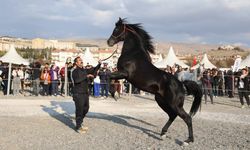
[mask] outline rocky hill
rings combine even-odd
[[[181,56],[186,55],[196,55],[204,53],[204,52],[209,53],[210,53],[211,50],[217,50],[221,45],[202,44],[194,44],[186,43],[168,42],[157,42],[159,41],[155,42],[154,43],[156,50],[157,55],[158,53],[167,54],[168,50],[171,47],[169,46],[173,46],[174,49],[176,54]],[[67,41],[70,41],[85,44],[90,44],[97,45],[102,48],[108,48],[107,42],[107,39],[67,39]],[[241,47],[245,51],[250,51],[250,48]],[[228,51],[222,51],[218,54],[223,55]],[[118,45],[120,46],[118,47],[122,47],[122,43]],[[110,49],[114,49],[117,47],[115,46]]]

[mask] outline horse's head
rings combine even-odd
[[[121,41],[124,41],[125,37],[125,29],[126,29],[123,19],[119,18],[119,19],[115,25],[115,27],[113,31],[111,36],[110,37],[107,42],[108,46],[112,46]]]

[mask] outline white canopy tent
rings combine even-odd
[[[250,55],[249,55],[242,61],[241,62],[239,66],[239,70],[240,69],[247,67],[245,66],[250,67]]]
[[[12,64],[16,64],[20,65],[21,64],[25,65],[29,65],[29,61],[21,57],[17,52],[13,44],[12,46],[11,44],[10,49],[5,55],[0,58],[0,60],[4,62],[5,63],[9,63],[8,81],[8,85],[7,94],[8,96],[10,92],[10,88],[11,72],[11,68]]]
[[[204,68],[207,69],[218,68],[216,66],[211,63],[208,59],[207,54],[204,54],[203,58],[200,63],[192,67],[192,69],[195,69],[199,67],[199,66],[204,64]]]
[[[188,68],[189,66],[185,64],[185,63],[178,59],[174,52],[173,47],[171,46],[168,53],[167,57],[166,57],[162,60],[155,63],[153,64],[158,68],[166,68],[168,64],[168,66],[174,66],[172,65],[177,64],[183,67],[184,68]]]
[[[93,55],[90,51],[89,48],[87,48],[84,53],[83,53],[81,57],[83,60],[84,66],[88,64],[94,66],[96,66],[98,63],[98,61],[94,59]]]
[[[29,65],[29,61],[28,60],[21,57],[17,52],[13,44],[12,46],[11,44],[10,49],[5,55],[0,58],[0,60],[7,63],[17,64],[21,65],[19,64]]]

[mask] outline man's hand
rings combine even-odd
[[[102,64],[102,60],[99,60],[98,63],[101,64]]]
[[[94,78],[94,75],[90,74],[88,74],[87,77],[90,78]]]

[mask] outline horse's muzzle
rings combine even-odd
[[[115,45],[115,41],[111,38],[107,41],[108,46],[112,47],[113,46]]]

